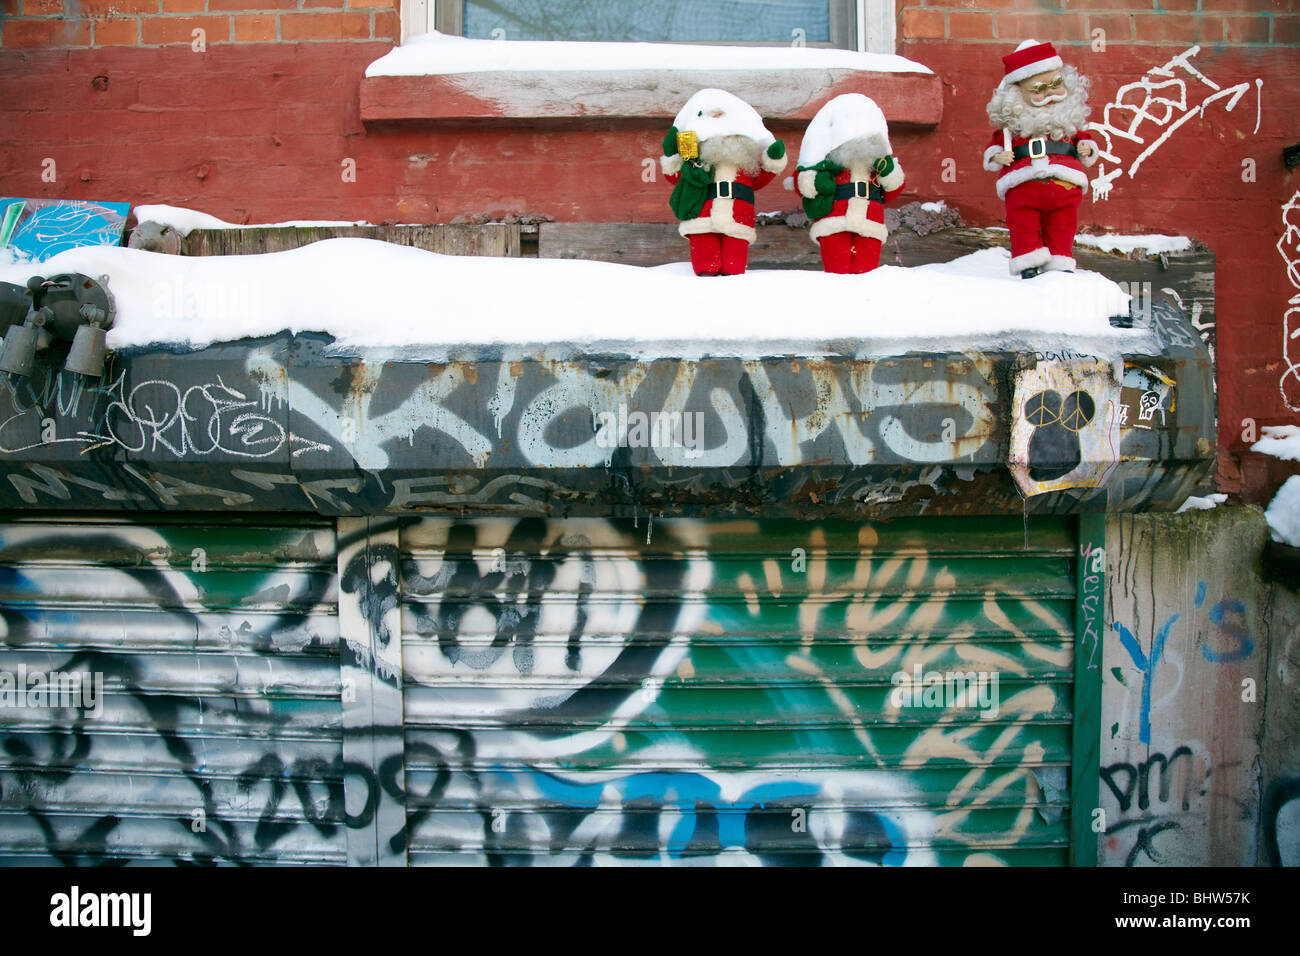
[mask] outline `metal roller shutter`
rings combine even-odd
[[[436,518],[403,525],[398,533],[406,807],[406,859],[413,863],[529,863],[1064,864],[1071,860],[1070,766],[1075,747],[1072,707],[1079,537],[1076,519],[915,519],[868,525],[755,520],[669,521]],[[925,697],[934,675],[972,675],[987,697]],[[899,673],[920,679],[920,697],[906,697]]]
[[[103,675],[102,709],[48,707],[49,697],[9,698],[0,710],[0,863],[346,862],[334,531],[328,521],[190,517],[177,520],[23,520],[0,524],[0,675],[48,673]]]

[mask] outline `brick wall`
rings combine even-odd
[[[1300,43],[1300,0],[897,0],[900,40],[1017,41],[1031,37],[1060,44],[1091,43],[1100,36],[1093,31],[1103,30],[1105,44],[1207,44],[1235,46]]]
[[[0,0],[0,48],[96,47],[194,45],[200,38],[204,45],[285,42],[396,40],[400,32],[396,0]]]

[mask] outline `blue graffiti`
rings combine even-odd
[[[1139,738],[1142,743],[1149,744],[1151,740],[1150,720],[1151,698],[1151,687],[1156,667],[1163,654],[1166,642],[1172,626],[1179,618],[1179,614],[1173,614],[1164,624],[1153,640],[1150,655],[1145,655],[1134,634],[1117,621],[1113,624],[1122,644],[1143,676],[1140,711]]]

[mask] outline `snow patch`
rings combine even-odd
[[[1128,254],[1139,249],[1145,250],[1148,255],[1186,251],[1191,248],[1192,240],[1185,236],[1172,236],[1155,234],[1137,235],[1096,235],[1078,234],[1075,239],[1077,243],[1095,248],[1104,252],[1117,252]]]
[[[332,349],[433,347],[573,343],[584,349],[615,345],[635,355],[899,354],[914,351],[1070,349],[1116,360],[1121,352],[1153,346],[1150,330],[1111,328],[1107,317],[1127,313],[1129,298],[1116,284],[1095,272],[1052,273],[1028,282],[1008,276],[1006,250],[989,248],[946,263],[907,268],[885,265],[866,275],[832,275],[811,271],[752,271],[742,276],[701,278],[684,262],[650,268],[579,260],[447,256],[370,239],[337,238],[278,253],[240,256],[184,257],[119,247],[88,247],[63,252],[39,267],[46,276],[67,271],[107,277],[119,311],[107,343],[117,349],[158,345],[198,348],[217,342],[303,332],[326,333],[336,339]],[[0,266],[0,280],[24,284],[33,266]]]
[[[183,236],[187,236],[192,230],[243,229],[289,227],[310,227],[367,226],[372,224],[364,221],[322,220],[294,220],[276,223],[238,224],[227,222],[216,217],[199,211],[162,204],[147,204],[133,207],[138,224],[150,221],[171,227]]]
[[[1183,504],[1174,513],[1181,513],[1196,510],[1210,510],[1225,503],[1229,497],[1225,494],[1212,494],[1205,497],[1189,496]]]
[[[735,95],[721,89],[707,88],[694,93],[677,113],[673,124],[678,130],[695,132],[701,145],[714,137],[734,135],[745,136],[757,143],[760,150],[767,148],[775,139],[753,107]]]
[[[1264,426],[1261,430],[1263,437],[1251,446],[1250,450],[1284,460],[1300,460],[1300,426],[1282,425],[1284,426]]]
[[[1273,539],[1281,543],[1294,547],[1300,547],[1300,476],[1291,476],[1280,488],[1266,510],[1265,517]]]
[[[945,200],[936,202],[922,202],[920,205],[923,211],[936,214],[944,212],[947,208]]]
[[[484,40],[430,33],[413,38],[367,66],[366,77],[438,75],[494,71],[506,72],[629,70],[691,70],[696,71],[739,70],[772,71],[798,69],[842,69],[896,73],[932,73],[926,66],[898,55],[788,46],[770,47],[723,46],[662,43]]]

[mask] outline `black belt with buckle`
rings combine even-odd
[[[730,198],[753,204],[755,200],[754,189],[750,186],[739,182],[727,181],[710,183],[706,197],[710,200],[721,198]]]
[[[1013,156],[1016,161],[1026,158],[1043,158],[1048,155],[1066,155],[1078,158],[1078,151],[1073,144],[1047,140],[1041,136],[1029,140],[1027,144],[1013,147]]]
[[[884,202],[884,192],[875,182],[859,181],[852,181],[836,185],[834,200],[854,198],[868,198],[872,201]]]

